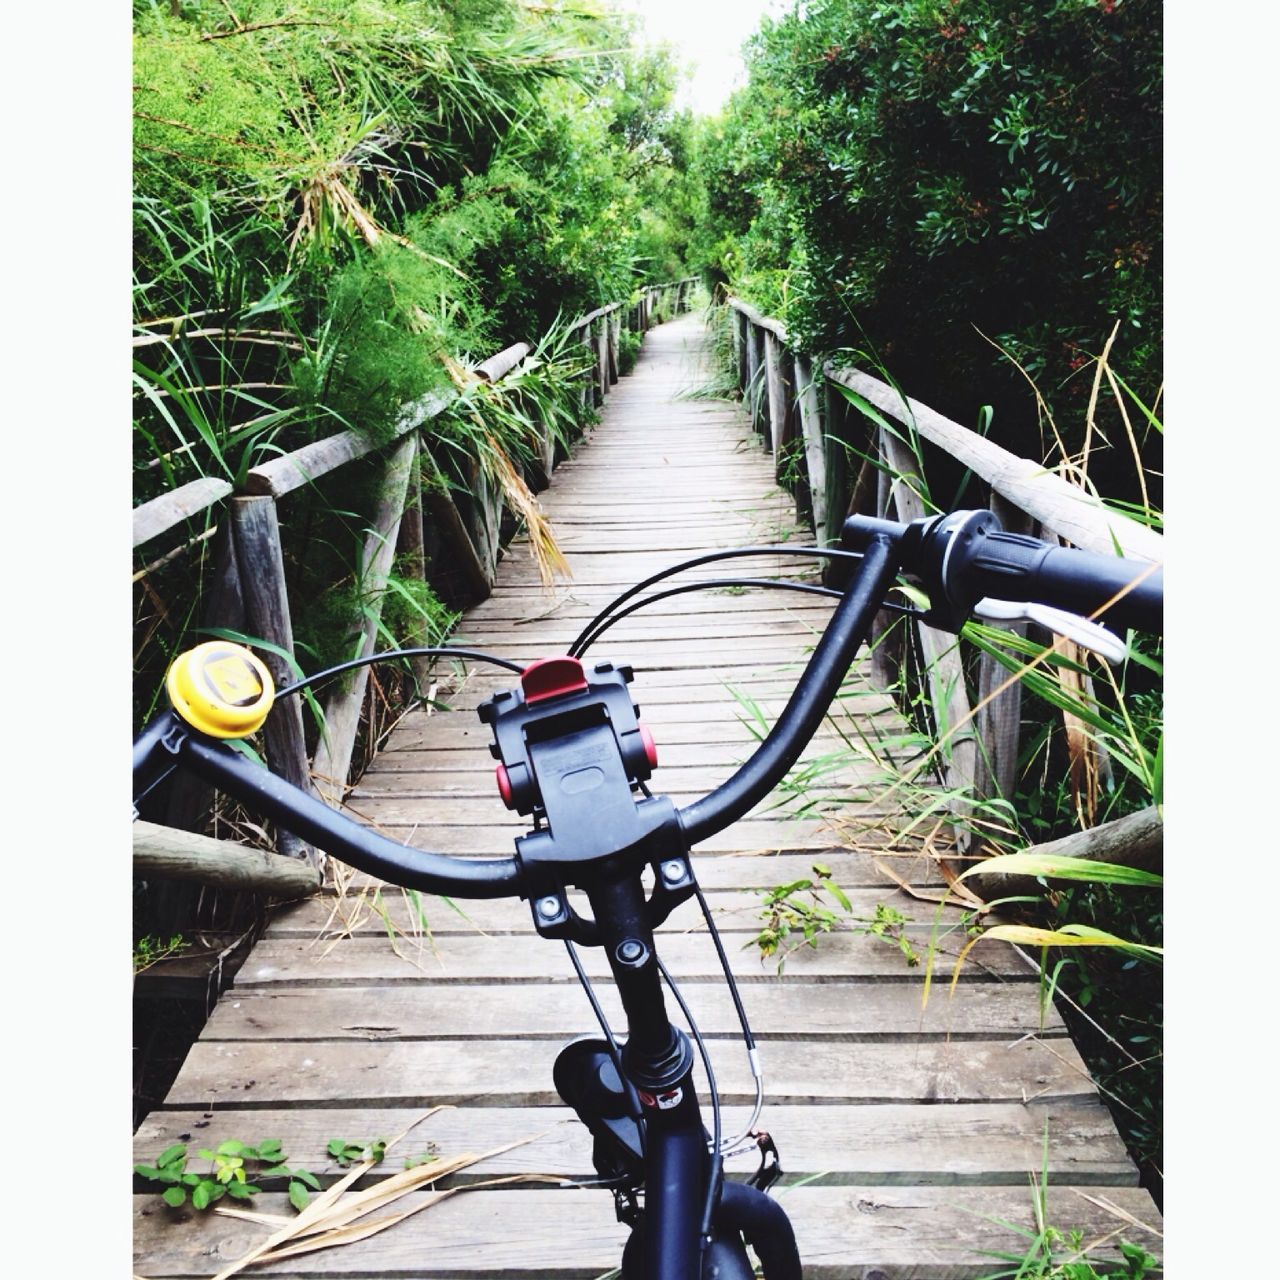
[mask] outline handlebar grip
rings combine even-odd
[[[1032,537],[985,528],[977,530],[950,552],[962,558],[952,565],[944,561],[943,576],[962,575],[965,594],[977,599],[989,596],[997,599],[1039,602],[1088,616],[1102,609],[1101,619],[1111,624],[1155,632],[1162,631],[1163,593],[1163,569],[1160,565],[1044,543]]]
[[[990,511],[968,511],[917,520],[907,524],[858,515],[847,518],[842,529],[842,544],[850,550],[861,551],[873,537],[887,538],[895,545],[904,571],[921,579],[931,595],[930,621],[956,631],[970,615],[975,604],[984,597],[1044,604],[1084,615],[1099,614],[1102,622],[1157,633],[1162,631],[1163,597],[1163,569],[1157,564],[1046,543],[1029,536],[1005,532]]]

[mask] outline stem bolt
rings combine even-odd
[[[546,896],[538,901],[537,906],[538,914],[545,919],[554,919],[562,913],[562,902],[557,896]]]
[[[682,861],[670,860],[661,864],[661,871],[664,881],[671,885],[679,884],[685,877],[687,869]]]
[[[621,963],[633,967],[640,967],[648,958],[648,949],[639,939],[624,939],[617,947],[615,953],[616,959]]]

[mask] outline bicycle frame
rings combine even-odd
[[[741,1236],[756,1250],[768,1280],[800,1280],[800,1264],[791,1227],[779,1205],[753,1186],[722,1181],[720,1150],[710,1150],[693,1081],[694,1053],[688,1037],[667,1015],[653,932],[676,906],[698,892],[689,850],[743,816],[781,781],[820,725],[901,564],[934,584],[932,621],[951,630],[962,624],[982,590],[1007,600],[1026,583],[1028,598],[1133,612],[1133,625],[1150,627],[1162,602],[1162,580],[1125,562],[993,532],[986,513],[960,513],[904,526],[855,517],[845,524],[844,541],[863,557],[777,722],[749,760],[717,789],[682,810],[644,786],[657,757],[626,687],[631,671],[598,662],[588,676],[577,657],[552,658],[523,669],[520,690],[503,690],[479,708],[481,720],[493,728],[500,791],[509,807],[532,817],[532,830],[517,839],[515,858],[461,860],[400,845],[362,827],[168,714],[142,732],[134,745],[134,778],[150,785],[159,764],[178,762],[287,829],[364,872],[406,887],[465,898],[525,897],[541,936],[604,948],[628,1023],[624,1049],[615,1053],[611,1034],[557,1061],[557,1088],[600,1141],[613,1146],[602,1174],[620,1174],[624,1194],[644,1189],[645,1211],[628,1214],[634,1228],[622,1260],[624,1280],[749,1280],[751,1273]],[[572,1085],[572,1065],[602,1065],[605,1056],[613,1063],[622,1095],[634,1091],[634,1131],[613,1123],[598,1096]],[[570,885],[585,892],[594,918],[581,919],[568,903]],[[655,887],[647,898],[641,877],[652,868]]]

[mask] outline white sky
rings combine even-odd
[[[676,102],[701,114],[715,114],[733,89],[745,82],[745,70],[740,54],[741,45],[757,28],[764,13],[778,13],[790,8],[790,0],[613,0],[610,7],[639,14],[644,23],[646,43],[669,43],[675,47],[679,61],[695,64],[692,81],[683,84]]]

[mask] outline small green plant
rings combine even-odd
[[[319,1190],[320,1184],[311,1172],[285,1166],[281,1140],[269,1139],[254,1147],[235,1140],[224,1141],[214,1149],[200,1149],[197,1155],[212,1166],[207,1174],[188,1171],[188,1146],[182,1143],[172,1145],[158,1156],[154,1165],[139,1164],[134,1166],[135,1173],[144,1179],[163,1185],[162,1199],[173,1208],[183,1207],[189,1196],[193,1208],[203,1211],[226,1195],[238,1200],[248,1200],[262,1189],[257,1181],[287,1180],[288,1199],[299,1212],[310,1202],[308,1189]],[[261,1166],[252,1173],[256,1182],[249,1182],[250,1165]]]
[[[327,1145],[328,1154],[334,1159],[339,1166],[345,1168],[352,1164],[370,1160],[380,1162],[384,1159],[387,1142],[384,1138],[365,1144],[348,1142],[342,1139],[332,1139]]]
[[[147,935],[135,941],[133,949],[133,972],[138,974],[163,959],[181,952],[189,945],[180,935],[174,935],[167,940],[155,935]]]
[[[813,863],[813,878],[802,878],[762,892],[762,929],[747,945],[758,945],[763,959],[777,957],[779,973],[783,972],[788,956],[805,944],[816,950],[820,936],[842,928],[850,932],[880,939],[898,948],[909,966],[918,965],[920,958],[905,932],[909,920],[892,907],[877,902],[872,918],[855,917],[849,897],[835,881],[829,867],[821,863]]]
[[[619,335],[618,354],[618,371],[620,376],[625,376],[633,370],[638,359],[643,339],[643,334],[639,332],[634,332],[624,328]]]
[[[1041,1170],[1031,1175],[1033,1227],[1029,1228],[986,1214],[978,1215],[1025,1238],[1028,1242],[1024,1253],[989,1251],[985,1254],[1010,1264],[1008,1268],[986,1274],[980,1280],[1142,1280],[1160,1271],[1161,1262],[1141,1246],[1120,1240],[1115,1243],[1121,1259],[1103,1260],[1087,1256],[1102,1246],[1115,1240],[1120,1231],[1113,1231],[1087,1244],[1082,1230],[1064,1231],[1051,1225],[1047,1206],[1049,1150],[1047,1121],[1043,1139]],[[1128,1221],[1142,1227],[1139,1220],[1126,1216]]]

